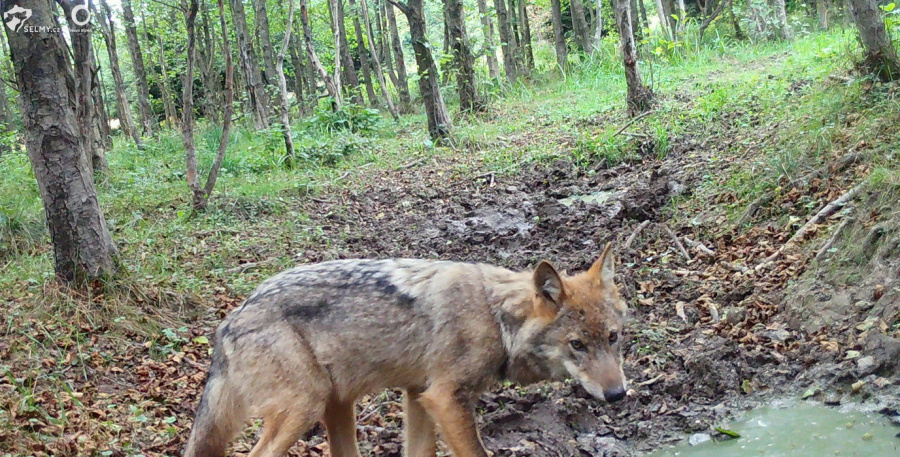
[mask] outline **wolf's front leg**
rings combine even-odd
[[[404,457],[436,457],[436,445],[435,424],[420,401],[421,391],[406,389],[404,393],[404,410],[406,417],[404,424],[405,440]]]
[[[477,394],[463,391],[456,383],[435,383],[419,396],[419,400],[441,429],[441,436],[450,448],[454,457],[491,457],[485,449],[479,437],[475,419],[471,406],[472,397]]]
[[[334,398],[330,398],[325,409],[324,420],[326,428],[330,451],[332,457],[360,457],[360,453],[358,448],[356,432],[356,425],[355,402],[351,401],[341,401]]]

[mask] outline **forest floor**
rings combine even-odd
[[[776,398],[803,396],[831,403],[869,401],[895,419],[900,408],[900,304],[896,203],[900,190],[894,152],[900,144],[900,85],[875,83],[852,73],[846,54],[850,41],[836,34],[804,37],[789,45],[771,45],[695,57],[656,68],[658,107],[636,122],[625,118],[617,72],[587,72],[494,102],[488,115],[462,122],[450,147],[433,147],[421,138],[421,123],[404,123],[395,134],[363,140],[361,152],[306,177],[291,171],[272,176],[232,171],[208,213],[192,218],[184,214],[186,195],[172,155],[148,161],[143,172],[158,166],[160,171],[143,183],[140,169],[114,170],[118,163],[134,163],[136,155],[111,156],[111,182],[102,188],[128,276],[105,288],[79,294],[47,280],[51,267],[46,243],[21,241],[1,253],[0,293],[6,322],[0,351],[0,455],[181,455],[205,376],[214,328],[262,279],[290,265],[347,257],[422,257],[487,262],[524,270],[544,258],[571,272],[587,267],[609,240],[621,260],[616,277],[631,307],[625,368],[634,393],[619,404],[601,405],[572,383],[498,387],[482,396],[478,406],[484,443],[499,456],[629,455],[659,448],[695,432],[710,432],[730,415]],[[387,392],[359,402],[359,433],[364,455],[400,456],[402,417],[397,392]],[[786,241],[817,212],[862,182],[865,190],[795,243]],[[329,456],[321,427],[292,449],[292,455]],[[236,455],[246,455],[260,430],[257,423],[233,446]]]

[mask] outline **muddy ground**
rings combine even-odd
[[[779,397],[804,395],[827,403],[871,401],[896,420],[900,406],[900,295],[895,288],[898,272],[894,243],[879,243],[866,260],[850,265],[828,265],[811,259],[835,221],[772,262],[765,262],[813,212],[851,188],[868,170],[864,160],[845,161],[844,156],[827,158],[825,173],[813,172],[748,214],[740,228],[724,212],[737,196],[710,194],[708,184],[725,178],[746,159],[711,160],[729,145],[681,137],[661,160],[649,145],[634,145],[644,156],[610,167],[601,161],[588,167],[560,160],[533,163],[507,173],[485,173],[469,154],[423,159],[392,171],[357,170],[338,187],[314,195],[285,195],[293,210],[272,215],[262,205],[253,208],[218,200],[216,212],[250,220],[307,214],[302,226],[321,227],[315,240],[297,245],[275,238],[247,251],[247,258],[225,267],[231,276],[217,284],[215,302],[196,307],[201,316],[183,331],[151,342],[135,332],[132,341],[110,341],[92,336],[85,349],[65,347],[65,362],[41,361],[72,383],[69,397],[33,387],[33,398],[47,413],[16,406],[16,425],[59,440],[37,445],[20,435],[0,436],[0,442],[36,455],[181,455],[209,363],[209,344],[216,324],[243,298],[231,288],[234,280],[276,256],[302,263],[339,258],[417,257],[489,262],[517,269],[529,268],[544,258],[571,272],[588,267],[608,241],[621,260],[616,277],[631,308],[624,367],[633,389],[626,401],[611,405],[600,404],[574,384],[499,387],[481,397],[478,407],[484,443],[498,456],[633,456],[677,441],[694,432],[709,432],[727,416]],[[396,392],[388,392],[359,402],[359,434],[364,455],[401,456],[403,417]],[[891,210],[877,207],[878,195],[862,195],[860,227],[879,224]],[[292,449],[292,455],[328,456],[321,426]],[[16,356],[20,343],[0,341],[0,355],[16,369],[29,361]],[[257,425],[233,446],[235,455],[246,455],[259,433]],[[3,379],[0,385],[26,393],[26,381]],[[65,430],[48,419],[68,409]],[[893,224],[876,233],[884,240],[894,239]],[[34,341],[52,344],[40,331]],[[193,233],[199,241],[209,233]],[[85,326],[88,336],[99,331]],[[797,215],[785,224],[785,215]]]
[[[780,227],[768,220],[764,209],[751,216],[749,226],[738,229],[718,210],[689,202],[706,178],[738,164],[711,166],[701,144],[682,138],[664,160],[649,157],[609,168],[603,163],[581,169],[564,160],[531,165],[520,172],[506,175],[452,176],[455,159],[440,159],[411,168],[361,176],[363,188],[331,194],[308,203],[307,210],[323,228],[331,249],[298,252],[301,262],[354,257],[418,257],[490,262],[521,270],[545,258],[572,272],[589,266],[606,242],[613,242],[621,261],[617,277],[632,308],[625,370],[634,392],[625,401],[612,405],[599,404],[576,385],[561,384],[500,388],[484,395],[478,406],[484,442],[498,456],[532,456],[634,455],[677,441],[694,432],[709,432],[728,415],[779,397],[805,394],[830,403],[865,400],[881,402],[885,414],[897,416],[900,349],[896,327],[888,329],[900,316],[896,291],[892,293],[893,277],[842,289],[843,294],[877,303],[879,319],[861,327],[868,310],[864,305],[839,309],[840,317],[818,327],[809,317],[835,288],[806,274],[812,253],[791,249],[767,266],[756,268],[788,239],[795,226]],[[361,405],[363,448],[373,455],[400,456],[400,416],[397,393],[389,393]],[[774,200],[768,207],[806,212],[799,203],[801,191],[824,203],[844,193],[861,170],[854,165],[826,178],[814,178],[808,186]],[[786,297],[786,286],[799,278],[808,285]],[[323,451],[320,429],[307,444]],[[720,205],[732,196],[700,196]],[[645,220],[642,229],[626,250],[625,242]],[[855,390],[849,386],[860,379],[867,383]],[[670,231],[688,251],[682,254]],[[847,350],[858,352],[848,359]]]

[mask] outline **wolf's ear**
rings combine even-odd
[[[539,311],[554,315],[559,311],[565,297],[565,291],[562,279],[550,262],[542,260],[535,269],[533,277],[536,290],[539,296],[536,305]]]
[[[607,243],[600,257],[592,266],[589,270],[589,275],[594,278],[598,279],[603,285],[612,285],[615,272],[614,270],[615,256],[612,252],[611,247],[611,243]]]

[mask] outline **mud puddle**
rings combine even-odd
[[[812,403],[799,403],[794,400],[770,405],[747,412],[733,421],[721,425],[722,429],[739,434],[739,438],[730,439],[728,435],[723,433],[715,437],[698,433],[686,438],[682,444],[646,454],[651,457],[715,457],[725,455],[736,457],[764,455],[770,457],[828,455],[865,457],[900,455],[900,429],[882,414],[867,411],[857,405],[849,405],[838,408]]]

